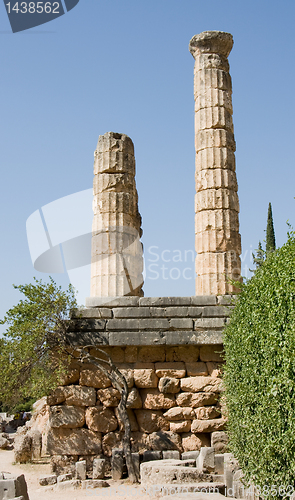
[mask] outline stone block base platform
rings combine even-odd
[[[132,452],[177,450],[181,453],[198,450],[202,447],[213,447],[217,453],[223,453],[226,448],[225,419],[220,398],[222,388],[220,375],[223,363],[222,331],[229,318],[232,307],[232,296],[195,296],[158,298],[124,297],[111,299],[89,298],[85,309],[80,310],[70,323],[69,339],[77,346],[92,345],[91,355],[96,355],[96,348],[102,349],[109,354],[113,361],[126,378],[129,387],[128,408],[132,434]],[[113,448],[122,448],[123,429],[117,411],[120,395],[105,375],[93,365],[78,366],[74,361],[65,381],[65,385],[58,388],[48,399],[50,418],[47,446],[55,470],[72,470],[77,459],[85,459],[90,469],[95,458],[111,458]]]

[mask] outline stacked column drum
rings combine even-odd
[[[126,135],[109,132],[99,137],[95,153],[93,190],[94,194],[93,207],[94,215],[92,233],[91,282],[91,297],[115,297],[127,295],[134,295],[139,296],[143,295],[142,289],[143,281],[143,253],[140,238],[142,233],[141,226],[141,217],[138,210],[138,198],[135,181],[135,162],[133,141]]]
[[[196,188],[195,205],[195,218],[196,270],[197,274],[196,283],[196,295],[208,295],[234,293],[236,289],[230,280],[240,280],[241,262],[240,263],[241,245],[238,214],[239,210],[238,189],[235,168],[235,142],[233,130],[232,112],[232,88],[228,62],[227,58],[233,46],[233,40],[231,34],[215,31],[210,31],[194,36],[190,42],[189,48],[195,60],[194,77],[196,166],[195,173]]]

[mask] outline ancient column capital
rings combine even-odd
[[[227,58],[233,46],[233,36],[229,33],[218,31],[205,31],[197,35],[193,36],[189,44],[189,50],[195,59],[195,57],[202,53],[215,53]]]

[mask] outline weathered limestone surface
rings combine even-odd
[[[226,436],[224,432],[225,420],[222,406],[219,402],[221,374],[223,363],[222,330],[229,318],[233,305],[230,296],[212,296],[192,297],[129,297],[111,298],[101,306],[96,298],[94,306],[78,311],[78,317],[69,321],[69,336],[75,335],[76,345],[85,345],[90,334],[104,334],[108,344],[94,343],[89,352],[93,355],[103,356],[98,348],[107,353],[121,372],[125,375],[129,390],[127,405],[131,427],[132,443],[132,453],[142,453],[146,451],[176,450],[181,453],[198,450],[203,446],[212,446],[220,452],[225,446]],[[87,464],[96,457],[104,457],[108,462],[114,448],[122,448],[123,427],[117,409],[121,396],[117,389],[113,387],[109,378],[92,364],[75,367],[75,384],[69,376],[67,385],[60,387],[47,398],[50,409],[50,428],[47,443],[53,465],[63,464],[70,459],[69,470],[77,460],[87,460]],[[176,320],[188,319],[192,322],[190,330],[184,331]],[[161,342],[150,343],[150,336],[156,333]],[[133,345],[129,345],[128,336],[132,333],[136,334]],[[155,332],[153,320],[160,320],[158,326],[163,329]],[[116,342],[112,342],[112,333],[116,335]],[[113,323],[115,319],[116,330],[112,330]],[[168,336],[173,333],[175,342]],[[137,330],[129,330],[131,320],[131,326]]]
[[[140,239],[142,233],[141,226],[141,217],[138,210],[138,198],[135,181],[135,166],[134,147],[131,139],[127,135],[109,132],[99,137],[95,153],[93,193],[94,197],[93,206],[94,216],[92,230],[91,283],[91,297],[109,297],[129,295],[142,296],[143,278],[142,274],[143,268],[142,245]]]
[[[194,75],[196,168],[195,178],[196,184],[195,210],[196,255],[196,295],[209,295],[233,293],[234,287],[228,282],[228,278],[236,280],[240,279],[241,265],[240,259],[241,249],[241,242],[238,216],[239,210],[238,189],[235,171],[235,142],[233,130],[232,112],[232,86],[229,71],[229,64],[227,59],[233,45],[232,34],[216,31],[207,31],[193,37],[190,42],[189,49],[195,60]]]

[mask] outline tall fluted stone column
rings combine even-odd
[[[239,210],[238,189],[235,170],[235,142],[233,130],[232,112],[232,88],[229,70],[228,56],[233,46],[233,39],[231,34],[217,31],[207,31],[193,37],[190,42],[189,49],[195,60],[194,75],[196,165],[195,176],[196,185],[195,208],[195,241],[197,254],[196,259],[196,295],[207,295],[232,293],[237,290],[229,283],[228,279],[240,280],[241,267],[240,257],[241,251],[241,240],[239,232],[239,221],[238,216]]]
[[[143,275],[143,254],[140,239],[142,233],[141,226],[141,217],[138,210],[138,198],[135,181],[135,162],[133,142],[127,135],[109,132],[99,137],[95,154],[93,191],[94,195],[93,206],[94,215],[92,231],[91,282],[91,297],[115,297],[127,295],[142,296]]]

